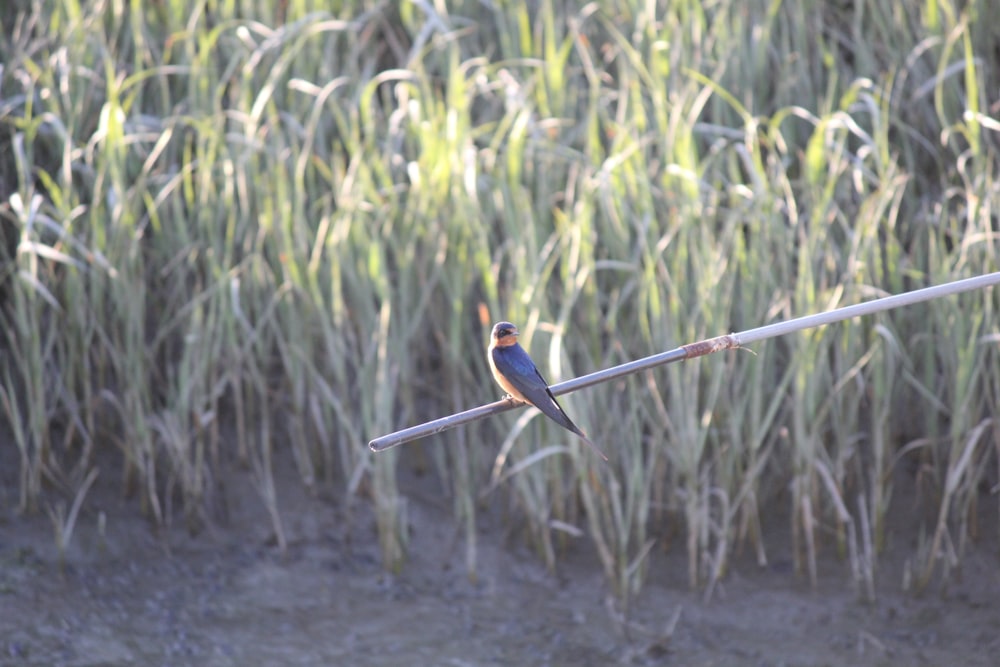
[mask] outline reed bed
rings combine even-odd
[[[553,570],[570,541],[585,535],[621,600],[640,592],[660,549],[685,549],[689,583],[710,595],[742,548],[763,564],[775,556],[767,535],[790,530],[796,569],[815,584],[821,553],[836,554],[862,598],[875,596],[879,557],[893,538],[890,510],[913,518],[920,531],[905,574],[889,573],[890,583],[921,590],[952,575],[970,541],[996,536],[1000,382],[995,292],[976,293],[789,337],[566,396],[563,404],[610,456],[609,465],[534,412],[522,412],[374,457],[364,445],[374,435],[498,398],[482,354],[492,320],[513,320],[546,377],[556,381],[715,335],[997,269],[999,29],[984,1],[901,6],[882,0],[841,3],[499,3],[239,2],[16,1],[4,17],[0,57],[0,224],[3,244],[0,406],[8,425],[2,447],[16,449],[21,510],[49,512],[62,550],[94,484],[119,484],[154,521],[199,527],[212,519],[220,474],[236,464],[248,468],[280,547],[285,544],[275,460],[292,460],[304,485],[372,503],[385,567],[405,567],[408,521],[399,468],[429,464],[465,533],[467,574],[476,576],[477,515],[496,502]]]

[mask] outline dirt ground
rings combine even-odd
[[[901,576],[883,558],[878,602],[865,605],[848,583],[846,563],[822,562],[820,590],[814,591],[780,558],[761,569],[750,558],[737,560],[711,602],[687,588],[685,559],[680,549],[654,549],[650,580],[624,623],[612,601],[589,542],[581,538],[552,575],[520,540],[507,538],[498,518],[484,514],[479,538],[478,580],[471,583],[464,570],[464,545],[445,499],[430,480],[408,482],[411,557],[399,576],[381,570],[373,520],[364,500],[349,508],[342,498],[308,497],[291,471],[283,472],[278,491],[290,548],[280,554],[248,473],[235,471],[227,481],[228,519],[194,537],[180,526],[159,530],[140,516],[136,501],[120,499],[114,474],[98,481],[80,517],[64,567],[59,564],[49,515],[17,516],[16,466],[5,466],[0,494],[0,665],[456,665],[813,665],[1000,665],[1000,574],[996,544],[975,546],[963,561],[960,580],[917,597],[900,591]]]

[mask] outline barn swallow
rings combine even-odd
[[[492,373],[496,381],[509,395],[509,399],[532,405],[558,424],[577,435],[595,450],[603,459],[608,460],[604,454],[567,415],[557,401],[529,355],[516,341],[520,331],[510,322],[497,322],[493,328],[487,356]]]

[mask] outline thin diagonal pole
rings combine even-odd
[[[668,351],[592,373],[551,386],[552,393],[558,396],[659,366],[749,344],[762,340],[837,322],[994,285],[1000,284],[1000,271],[890,296],[821,313],[801,317],[690,344]],[[413,440],[431,435],[524,405],[511,400],[502,400],[405,429],[371,440],[368,445],[372,451],[379,452]]]

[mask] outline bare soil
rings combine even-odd
[[[612,597],[587,539],[573,541],[555,573],[550,573],[492,509],[486,509],[481,522],[475,582],[465,573],[463,540],[450,511],[450,503],[429,479],[407,481],[411,557],[399,575],[382,570],[369,504],[307,495],[291,470],[282,471],[278,490],[289,546],[280,554],[248,472],[233,472],[226,481],[226,517],[194,537],[181,527],[159,528],[140,516],[136,501],[121,499],[113,473],[98,481],[82,512],[64,564],[60,564],[49,515],[17,516],[16,468],[5,455],[0,492],[0,665],[605,665],[1000,665],[1000,576],[995,539],[967,550],[958,577],[919,596],[901,591],[901,559],[913,551],[902,537],[881,562],[878,601],[864,604],[850,584],[846,563],[831,558],[821,564],[819,590],[815,590],[780,559],[761,569],[752,558],[738,559],[710,601],[686,586],[687,559],[678,546],[653,549],[649,583],[624,617]]]

